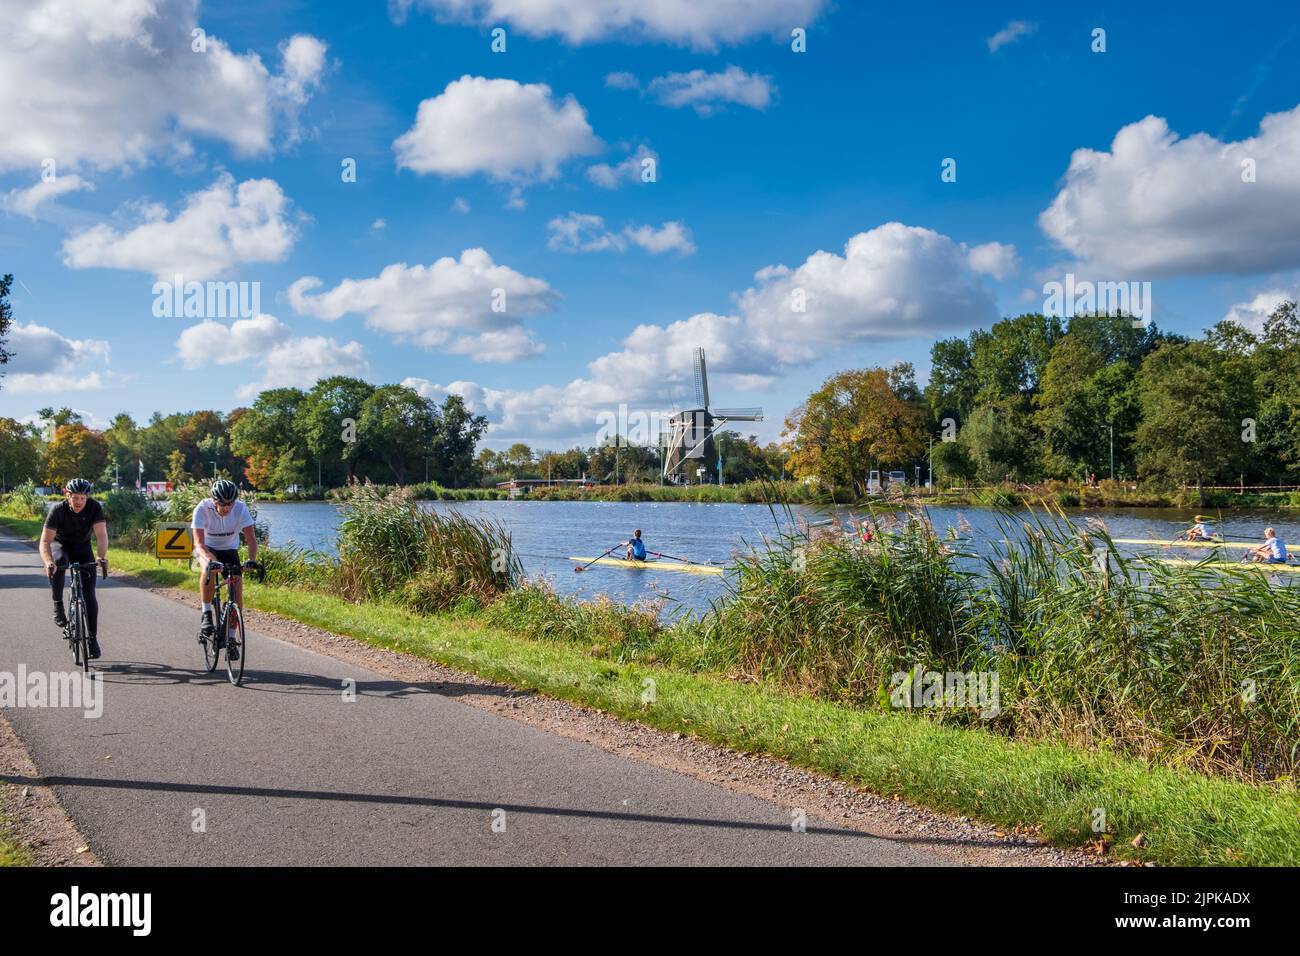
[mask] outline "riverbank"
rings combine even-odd
[[[1054,481],[1030,485],[1008,484],[912,490],[897,494],[861,496],[848,489],[824,489],[809,483],[791,481],[771,482],[752,481],[728,485],[675,485],[639,484],[576,486],[572,485],[534,486],[519,500],[557,501],[652,502],[839,505],[871,505],[876,508],[931,504],[956,506],[1017,508],[1041,506],[1044,502],[1068,508],[1161,508],[1206,509],[1273,508],[1300,510],[1300,491],[1264,491],[1217,489],[1165,489],[1105,480],[1093,485]],[[445,488],[431,483],[403,486],[416,499],[448,501],[511,500],[507,490],[495,488]],[[269,502],[317,501],[346,501],[348,489],[315,490],[301,493],[255,492],[250,497]],[[389,493],[395,486],[374,486],[382,493]]]
[[[1010,828],[1021,828],[1062,846],[1103,848],[1116,857],[1165,863],[1296,864],[1300,861],[1300,797],[1282,780],[1268,785],[1208,776],[1159,765],[1162,758],[1185,763],[1191,750],[1151,753],[1145,760],[1109,751],[1105,741],[1075,742],[1009,736],[1007,720],[1035,703],[1014,685],[1015,670],[1007,671],[1002,705],[1014,713],[988,722],[969,712],[937,714],[870,704],[865,671],[827,672],[826,648],[804,647],[783,681],[763,667],[764,643],[744,645],[757,661],[729,654],[726,623],[715,624],[713,634],[659,627],[652,618],[602,603],[576,606],[530,587],[515,588],[495,602],[458,601],[447,611],[423,614],[394,603],[352,603],[312,586],[310,569],[273,557],[274,583],[248,587],[249,605],[381,647],[396,649],[509,684],[736,749],[765,753],[881,793]],[[114,567],[151,581],[194,589],[194,574],[174,565],[159,565],[148,555],[118,549]],[[769,603],[760,608],[742,602],[735,613],[771,617],[769,631],[802,642],[807,628]],[[1244,663],[1259,673],[1287,672],[1285,662],[1260,660],[1258,653]],[[7,518],[3,523],[31,537],[38,531],[38,520]],[[776,568],[762,568],[775,593],[790,583]],[[1043,680],[1064,665],[1060,656],[1041,670]],[[1106,822],[1099,832],[1093,829],[1100,808]],[[1089,659],[1107,662],[1110,649]],[[1043,689],[1039,698],[1049,704],[1054,698]]]

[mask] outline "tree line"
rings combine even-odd
[[[460,396],[451,395],[439,404],[402,385],[375,386],[356,378],[337,376],[319,380],[311,389],[279,388],[262,391],[251,404],[225,413],[209,410],[154,414],[142,425],[125,412],[115,416],[107,429],[92,429],[71,409],[40,408],[36,425],[0,417],[0,484],[10,487],[29,480],[57,487],[76,476],[89,478],[108,488],[120,477],[122,485],[133,486],[136,480],[181,482],[223,476],[260,490],[340,486],[353,479],[402,484],[426,479],[453,488],[472,483],[476,475],[474,452],[487,424],[485,417],[470,413]]]
[[[1115,477],[1159,486],[1240,481],[1259,484],[1294,483],[1300,475],[1300,322],[1295,301],[1279,304],[1257,333],[1225,319],[1197,339],[1169,333],[1126,316],[1084,315],[1066,320],[1034,313],[1001,320],[989,329],[938,341],[932,346],[930,380],[924,389],[917,388],[912,365],[845,371],[831,377],[787,418],[783,438],[794,475],[862,491],[869,470],[925,465],[928,455],[937,481],[1027,482]]]

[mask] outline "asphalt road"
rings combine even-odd
[[[100,582],[103,715],[92,719],[71,708],[4,708],[38,768],[95,852],[109,865],[534,865],[538,864],[941,865],[943,861],[911,846],[851,831],[808,817],[806,833],[791,830],[791,809],[651,766],[457,702],[455,689],[401,683],[252,631],[244,687],[229,686],[223,670],[207,675],[196,640],[197,610],[109,578]],[[51,620],[51,600],[33,548],[0,530],[0,671],[72,671],[72,657]],[[355,679],[356,700],[344,701],[343,684]]]

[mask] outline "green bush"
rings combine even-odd
[[[0,505],[9,513],[16,517],[27,518],[44,517],[48,510],[50,500],[37,492],[33,482],[29,481],[20,485],[7,494],[0,498]]]

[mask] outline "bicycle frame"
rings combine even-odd
[[[227,670],[230,682],[238,686],[242,681],[246,649],[243,645],[243,608],[233,597],[233,589],[228,586],[232,577],[241,576],[245,565],[238,563],[223,563],[211,562],[204,575],[213,588],[214,630],[209,648],[206,638],[201,638],[204,648],[205,661],[209,672],[215,669],[220,658],[222,647],[226,652]],[[232,612],[237,615],[240,642],[236,646],[239,652],[233,660],[231,655],[229,626]],[[264,567],[256,565],[259,580],[264,580]],[[224,601],[222,591],[227,589]]]
[[[68,625],[65,629],[65,636],[73,647],[74,660],[81,665],[84,671],[89,671],[89,636],[85,616],[85,607],[82,576],[81,572],[87,568],[100,570],[106,579],[107,570],[102,558],[92,562],[71,562],[63,566],[63,570],[71,575]]]

